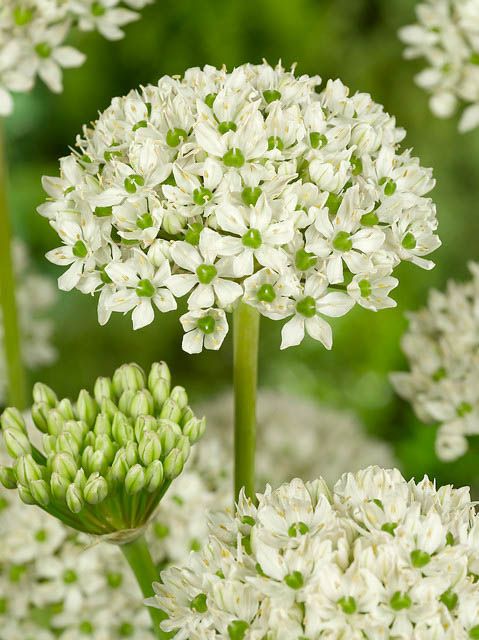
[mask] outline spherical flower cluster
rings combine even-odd
[[[140,529],[145,526],[174,478],[180,474],[189,455],[191,445],[204,433],[205,421],[197,419],[189,407],[186,392],[182,387],[171,388],[171,375],[165,363],[152,365],[148,378],[138,365],[122,365],[111,378],[97,378],[93,397],[85,390],[80,391],[76,404],[67,399],[59,400],[52,390],[41,384],[35,385],[32,418],[42,437],[42,452],[28,430],[22,415],[15,409],[6,409],[1,419],[6,450],[14,462],[14,466],[0,466],[0,480],[7,489],[17,489],[24,503],[37,505],[79,531],[97,535],[108,535],[112,541],[126,541],[137,536]]]
[[[155,584],[157,596],[149,604],[162,607],[170,616],[163,624],[164,629],[173,631],[177,640],[209,640],[215,638],[238,640],[280,639],[285,638],[376,640],[453,640],[479,637],[479,549],[478,544],[479,522],[467,488],[456,490],[449,486],[437,489],[427,477],[419,483],[407,482],[398,471],[371,467],[354,474],[345,474],[330,491],[323,479],[306,483],[297,479],[274,490],[267,486],[265,494],[258,494],[258,507],[241,495],[236,512],[219,514],[212,519],[210,541],[203,551],[192,554],[186,566],[169,568],[162,572],[162,584]]]
[[[459,123],[459,131],[465,132],[477,127],[479,122],[479,0],[426,0],[419,3],[416,8],[417,23],[402,28],[399,33],[401,39],[406,45],[405,58],[425,58],[427,67],[416,76],[417,84],[431,94],[430,107],[433,113],[440,118],[451,117],[461,103],[466,105]]]
[[[122,27],[137,18],[138,14],[130,9],[141,9],[151,0],[2,0],[0,8],[0,116],[8,115],[13,109],[12,92],[25,92],[31,90],[38,75],[51,91],[58,93],[62,91],[62,68],[78,67],[84,62],[85,56],[73,47],[64,44],[72,28],[88,31],[97,30],[107,39],[114,40],[123,37]]]
[[[282,330],[282,348],[299,344],[306,333],[331,348],[331,328],[323,316],[342,316],[356,304],[374,310],[395,306],[388,293],[399,283],[391,274],[403,259],[429,269],[433,264],[423,257],[438,247],[436,208],[426,195],[434,185],[430,170],[422,168],[409,151],[398,150],[405,133],[367,93],[350,94],[339,80],[329,82],[324,90],[319,90],[320,79],[264,65],[244,65],[231,72],[211,67],[189,69],[183,78],[163,77],[158,83],[117,99],[77,141],[78,151],[62,159],[60,178],[44,177],[44,187],[51,199],[38,209],[60,236],[63,245],[47,254],[50,262],[69,267],[59,279],[59,288],[99,294],[99,323],[106,324],[112,312],[132,312],[134,329],[153,322],[155,308],[164,313],[176,309],[177,299],[187,295],[188,312],[180,318],[185,332],[182,348],[191,353],[220,347],[229,328],[225,314],[242,300],[269,318],[287,321]]]
[[[50,364],[56,359],[56,352],[52,345],[53,321],[47,317],[56,297],[56,290],[53,284],[49,279],[34,272],[30,265],[25,245],[19,241],[15,241],[12,246],[14,267],[16,278],[16,296],[21,335],[21,345],[24,364],[29,368]],[[7,384],[7,368],[3,346],[3,327],[0,308],[0,406],[5,399]]]
[[[479,374],[479,265],[472,262],[469,266],[473,277],[469,282],[461,284],[451,281],[445,292],[431,291],[427,307],[409,315],[410,326],[402,340],[402,348],[409,362],[410,372],[397,372],[391,375],[391,379],[398,393],[411,402],[419,419],[440,424],[436,441],[437,455],[444,460],[453,460],[463,455],[468,449],[467,437],[479,435],[479,391],[477,382]]]
[[[261,390],[258,397],[258,441],[256,461],[259,488],[269,482],[275,487],[300,475],[307,479],[314,479],[320,473],[329,482],[333,482],[343,473],[376,463],[395,465],[395,461],[389,446],[366,435],[362,424],[351,413],[321,406],[309,400],[275,391]],[[225,509],[231,506],[231,495],[233,484],[233,453],[232,438],[233,394],[225,393],[196,407],[198,415],[207,415],[208,425],[200,447],[195,447],[186,468],[162,501],[155,517],[147,532],[150,548],[157,563],[184,562],[192,549],[200,549],[207,539],[209,513]],[[349,446],[339,446],[342,441]]]

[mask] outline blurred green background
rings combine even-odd
[[[58,158],[67,154],[81,128],[107,106],[113,96],[122,95],[138,85],[156,81],[163,74],[182,74],[187,67],[207,64],[232,66],[265,58],[275,64],[280,58],[287,67],[296,61],[299,73],[320,74],[324,79],[340,77],[353,90],[369,91],[408,130],[406,145],[414,148],[423,165],[433,166],[438,185],[433,193],[438,206],[443,247],[434,255],[438,267],[428,273],[406,263],[398,270],[401,285],[394,293],[399,307],[375,314],[359,308],[334,324],[334,347],[330,353],[311,340],[285,352],[279,350],[280,323],[263,322],[261,349],[261,384],[292,390],[338,407],[354,409],[362,418],[368,431],[392,443],[406,475],[435,475],[440,482],[479,485],[479,465],[472,453],[454,464],[440,464],[434,453],[434,428],[419,424],[408,406],[396,397],[388,381],[388,372],[406,367],[398,343],[406,325],[404,311],[424,305],[429,287],[443,287],[449,277],[467,278],[467,261],[479,258],[477,217],[479,134],[458,135],[456,120],[438,121],[429,114],[426,95],[413,84],[413,77],[423,64],[404,61],[396,30],[414,19],[414,0],[231,0],[157,0],[143,11],[142,19],[126,28],[126,39],[112,44],[97,34],[80,34],[71,42],[89,56],[83,68],[65,72],[65,93],[56,97],[39,85],[31,95],[17,97],[15,114],[7,121],[8,153],[11,166],[11,194],[15,230],[29,245],[39,270],[57,277],[61,272],[43,259],[45,251],[56,246],[56,236],[34,209],[44,198],[40,182],[41,176],[58,174]],[[36,372],[34,377],[50,384],[61,394],[75,394],[81,386],[90,386],[93,376],[109,374],[121,362],[134,360],[146,365],[157,358],[169,361],[177,381],[189,388],[196,400],[221,389],[231,380],[231,333],[222,351],[189,357],[180,350],[182,331],[174,314],[157,318],[156,324],[136,333],[131,330],[131,318],[117,316],[103,329],[96,322],[96,301],[78,293],[60,293],[56,313],[56,343],[61,357],[54,366]]]

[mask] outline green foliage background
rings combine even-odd
[[[39,85],[31,95],[17,97],[15,114],[7,122],[11,179],[11,195],[15,230],[30,246],[39,269],[56,277],[60,272],[43,258],[45,251],[56,246],[56,235],[34,210],[43,199],[40,179],[43,174],[54,175],[58,170],[58,157],[67,154],[82,126],[108,105],[112,96],[121,95],[138,85],[156,81],[162,74],[181,74],[187,67],[208,64],[232,66],[265,58],[273,64],[280,58],[287,67],[296,61],[300,73],[320,74],[324,80],[339,77],[354,90],[369,91],[409,132],[405,143],[414,149],[424,165],[433,166],[438,183],[433,195],[437,203],[443,247],[435,254],[436,270],[426,273],[408,264],[399,268],[400,286],[395,292],[398,308],[374,314],[359,308],[334,324],[335,344],[330,353],[311,340],[285,352],[279,350],[279,323],[264,322],[261,350],[261,384],[291,390],[343,408],[355,409],[362,417],[368,430],[392,443],[406,475],[432,474],[442,482],[479,484],[478,459],[471,453],[456,464],[441,465],[433,452],[434,428],[419,424],[408,406],[397,398],[388,383],[388,372],[406,367],[398,343],[407,323],[403,312],[423,305],[430,287],[443,287],[448,278],[467,278],[467,261],[479,258],[477,244],[479,222],[477,218],[479,134],[458,135],[455,120],[439,121],[430,115],[425,94],[412,83],[422,63],[404,62],[396,30],[413,21],[415,0],[157,0],[143,11],[143,19],[127,27],[127,38],[116,43],[107,42],[97,34],[77,35],[72,42],[88,54],[88,62],[80,69],[65,72],[65,93],[56,97]],[[56,310],[58,362],[33,376],[50,384],[62,394],[72,395],[98,375],[105,374],[124,361],[136,360],[146,365],[156,359],[167,359],[177,379],[198,399],[223,388],[231,378],[231,335],[221,352],[190,356],[181,352],[181,329],[174,314],[157,318],[156,324],[134,334],[129,319],[117,316],[103,329],[96,322],[96,301],[79,293],[60,293]]]

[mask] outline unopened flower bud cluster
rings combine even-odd
[[[437,489],[427,477],[418,483],[406,481],[398,471],[370,467],[355,474],[344,474],[331,491],[322,479],[308,482],[297,479],[274,490],[269,487],[258,498],[257,507],[242,495],[236,512],[219,514],[212,519],[209,542],[202,552],[192,554],[186,566],[169,568],[162,572],[162,584],[155,584],[157,595],[149,604],[162,607],[170,617],[161,626],[178,640],[207,640],[214,638],[245,640],[268,638],[348,639],[443,640],[479,638],[479,552],[478,548],[479,522],[467,488],[456,490],[448,485]]]
[[[41,384],[35,385],[32,418],[41,433],[41,450],[32,442],[21,414],[15,409],[7,409],[2,416],[3,435],[6,448],[15,464],[0,468],[0,479],[5,487],[18,490],[21,499],[28,504],[36,504],[78,530],[97,535],[110,534],[141,527],[147,523],[172,480],[180,474],[189,455],[191,445],[203,434],[205,422],[196,418],[189,407],[186,392],[182,387],[171,388],[171,375],[165,363],[152,365],[148,378],[138,365],[122,365],[111,378],[97,378],[93,395],[82,389],[75,404],[66,399],[59,400],[51,389]]]
[[[51,280],[37,273],[32,269],[26,247],[21,241],[15,240],[12,246],[14,268],[16,279],[16,288],[15,292],[21,337],[22,357],[24,364],[30,369],[52,363],[56,357],[56,352],[52,344],[52,336],[54,328],[52,320],[48,316],[56,298],[56,289]],[[0,406],[5,399],[7,387],[7,370],[3,342],[3,323],[0,309]]]
[[[468,437],[479,435],[479,265],[473,262],[469,266],[473,278],[466,283],[449,282],[445,292],[431,290],[427,307],[409,315],[409,327],[402,340],[402,348],[409,362],[410,372],[395,372],[391,378],[398,393],[411,402],[418,417],[426,423],[439,423],[436,441],[436,450],[439,457],[445,460],[453,460],[465,454],[468,448]]]
[[[75,48],[65,45],[71,30],[75,28],[84,31],[98,30],[106,39],[115,40],[123,37],[123,26],[137,19],[138,15],[133,9],[141,9],[151,0],[2,0],[0,7],[0,116],[8,115],[13,109],[12,93],[31,91],[38,76],[54,93],[62,92],[62,68],[78,67],[84,62],[85,56]]]
[[[225,314],[242,300],[270,319],[287,320],[282,331],[282,348],[299,344],[306,333],[331,348],[333,331],[324,317],[344,316],[356,303],[373,311],[396,305],[388,294],[399,283],[392,273],[399,263],[406,260],[426,269],[434,265],[424,257],[438,247],[436,208],[427,195],[434,185],[430,169],[421,168],[418,159],[399,147],[405,133],[367,93],[353,94],[338,79],[319,89],[321,78],[302,75],[266,64],[240,66],[232,72],[211,67],[189,69],[183,78],[163,76],[157,86],[148,86],[115,100],[77,140],[78,150],[61,160],[61,177],[45,177],[43,185],[50,199],[38,209],[59,235],[63,245],[47,254],[51,262],[68,268],[59,279],[59,288],[99,294],[99,323],[107,323],[112,312],[131,313],[134,329],[153,322],[155,309],[165,313],[177,308],[178,299],[187,296],[188,311],[180,319],[185,332],[182,348],[191,353],[220,347],[229,329]]]
[[[433,113],[440,118],[450,117],[464,105],[458,129],[463,132],[476,128],[479,124],[479,0],[425,0],[416,6],[417,23],[402,28],[399,33],[401,39],[406,45],[405,58],[424,58],[427,65],[416,77],[416,83],[431,95],[429,104]]]

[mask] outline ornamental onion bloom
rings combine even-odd
[[[332,329],[325,318],[343,316],[356,304],[375,311],[396,305],[389,295],[398,282],[392,271],[404,259],[429,270],[434,264],[424,257],[439,246],[435,206],[426,195],[434,186],[431,171],[420,166],[418,159],[398,146],[406,133],[364,92],[349,96],[349,90],[338,79],[319,89],[321,80],[264,64],[239,66],[232,73],[209,66],[187,70],[183,78],[165,76],[157,83],[116,99],[77,140],[78,149],[60,161],[60,177],[45,177],[42,183],[50,199],[38,208],[58,233],[62,245],[46,254],[51,262],[68,268],[59,279],[59,288],[99,294],[98,307],[99,323],[106,324],[112,312],[131,313],[135,330],[152,322],[156,311],[167,312],[176,308],[178,299],[186,296],[188,310],[180,319],[185,332],[183,347],[189,354],[220,347],[228,331],[227,315],[242,299],[269,319],[284,320],[281,348],[299,344],[307,333],[331,349]]]
[[[298,479],[273,490],[268,485],[263,495],[258,493],[258,507],[241,495],[236,511],[218,514],[211,521],[209,543],[201,552],[192,554],[185,566],[169,568],[162,572],[162,584],[155,584],[157,596],[148,604],[162,607],[170,617],[162,626],[178,640],[205,640],[216,637],[243,640],[269,638],[348,639],[357,640],[368,638],[409,640],[477,638],[479,634],[479,554],[477,542],[479,519],[471,502],[468,487],[457,490],[448,485],[439,489],[426,477],[419,483],[406,481],[398,471],[369,467],[361,472],[344,474],[331,491],[322,479],[306,483]]]
[[[71,30],[75,28],[84,31],[98,30],[108,40],[116,40],[123,37],[122,27],[138,18],[138,14],[131,9],[140,9],[152,0],[2,0],[0,8],[0,116],[9,115],[13,109],[13,101],[11,93],[31,91],[38,76],[55,94],[62,92],[62,68],[80,67],[85,59],[84,54],[65,43]]]
[[[37,438],[31,437],[21,414],[15,409],[6,409],[1,419],[6,450],[14,462],[13,466],[0,466],[0,480],[7,489],[17,489],[23,502],[39,506],[78,531],[103,536],[114,542],[123,543],[136,538],[147,523],[171,483],[181,472],[190,452],[190,448],[203,434],[206,421],[197,419],[190,408],[185,390],[178,386],[171,389],[171,375],[165,363],[155,363],[147,376],[138,365],[122,365],[111,378],[97,378],[93,396],[83,389],[74,403],[67,399],[59,400],[54,392],[43,384],[35,384],[32,418],[41,435],[41,447],[36,445]]]
[[[30,369],[52,363],[56,358],[56,351],[52,345],[53,321],[48,317],[56,298],[56,290],[50,279],[34,272],[30,264],[26,246],[21,241],[17,240],[12,244],[14,268],[17,282],[16,291],[16,296],[21,336],[22,357],[25,364]],[[0,406],[5,399],[7,386],[7,367],[3,345],[3,326],[0,308]]]
[[[276,486],[301,474],[307,479],[314,479],[320,472],[327,481],[333,482],[344,472],[353,471],[372,463],[396,464],[391,449],[387,444],[367,436],[363,426],[353,414],[319,405],[307,399],[271,390],[260,390],[258,398],[258,440],[256,464],[259,488],[269,482]],[[185,562],[192,549],[200,549],[207,540],[209,512],[228,509],[231,505],[231,490],[233,483],[232,411],[233,403],[232,393],[225,393],[206,401],[197,407],[197,414],[208,416],[208,427],[200,446],[195,447],[184,471],[164,498],[147,532],[150,549],[157,563]],[[342,441],[349,446],[338,446]]]
[[[416,83],[431,95],[429,103],[432,111],[437,117],[444,118],[451,117],[459,107],[465,104],[459,124],[459,130],[464,133],[479,126],[479,0],[426,0],[417,4],[416,11],[417,23],[402,28],[399,33],[401,39],[406,45],[405,58],[424,58],[428,66],[416,76]]]
[[[436,453],[442,460],[450,461],[462,456],[468,449],[467,437],[479,435],[479,391],[478,387],[479,363],[478,359],[479,341],[479,265],[473,262],[469,266],[473,278],[467,283],[449,282],[445,292],[431,290],[427,307],[409,315],[409,328],[402,340],[402,348],[409,362],[410,372],[395,372],[390,377],[395,388],[400,395],[411,402],[418,417],[424,422],[440,424],[436,440]]]

